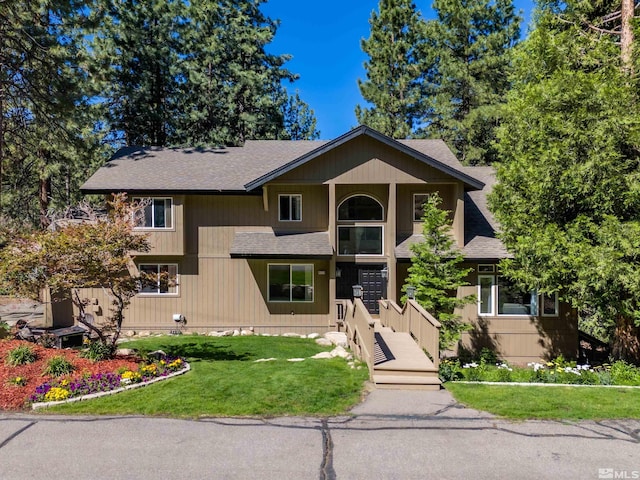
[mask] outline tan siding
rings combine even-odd
[[[326,231],[328,227],[328,186],[324,185],[276,185],[268,185],[269,208],[268,217],[269,224],[272,225],[275,231],[293,231],[297,232]],[[280,194],[302,194],[302,221],[298,222],[283,222],[279,221],[279,210],[278,199]]]
[[[398,185],[398,195],[397,226],[399,235],[409,235],[418,233],[422,233],[422,222],[413,220],[414,216],[413,201],[413,194],[424,193],[430,194],[436,192],[442,199],[441,208],[450,212],[455,212],[457,207],[456,196],[456,184],[427,184],[419,185],[412,184],[408,185]],[[453,213],[451,217],[453,220]]]
[[[151,247],[150,253],[141,253],[138,255],[181,255],[185,253],[185,246],[184,242],[185,234],[184,209],[185,197],[180,195],[170,197],[173,199],[173,228],[165,230],[143,229],[137,230],[148,235],[149,241]]]

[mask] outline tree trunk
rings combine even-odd
[[[40,216],[40,225],[42,229],[46,229],[50,223],[48,215],[48,211],[50,203],[51,193],[51,180],[48,176],[47,178],[41,178],[39,181],[39,194]]]
[[[626,317],[619,317],[617,321],[614,336],[612,347],[612,354],[614,358],[624,360],[631,363],[640,364],[640,330],[634,325],[632,320]]]
[[[622,0],[621,7],[621,32],[620,36],[621,46],[621,58],[624,70],[629,74],[633,74],[632,52],[633,40],[634,40],[633,35],[632,22],[634,15],[634,0]]]

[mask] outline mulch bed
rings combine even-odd
[[[0,410],[19,410],[28,408],[27,400],[35,391],[36,387],[54,378],[49,375],[42,375],[48,359],[55,356],[64,356],[76,369],[69,379],[79,378],[86,374],[93,374],[114,372],[123,367],[137,371],[138,362],[130,358],[125,358],[95,362],[79,357],[78,351],[67,349],[48,349],[32,343],[18,340],[0,340]],[[15,367],[7,365],[6,360],[9,351],[23,344],[29,345],[37,355],[36,361],[32,363]],[[23,377],[27,383],[23,386],[14,385],[10,382],[17,377]]]

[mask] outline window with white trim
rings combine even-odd
[[[133,202],[147,202],[144,209],[136,220],[136,228],[153,229],[169,229],[173,228],[173,200],[169,197],[163,198],[151,197],[145,198],[133,198]]]
[[[287,221],[298,222],[302,220],[302,194],[281,194],[278,196],[279,214],[279,221]]]
[[[541,296],[542,316],[546,316],[550,317],[559,315],[559,301],[557,293],[549,294],[543,293]]]
[[[368,195],[358,194],[349,197],[342,201],[338,207],[338,221],[384,221],[384,210],[382,204],[372,197]]]
[[[424,214],[424,204],[429,200],[429,194],[425,193],[413,193],[413,202],[414,206],[413,211],[413,219],[415,223],[421,221]]]
[[[142,278],[142,285],[140,291],[141,294],[149,295],[178,294],[178,264],[139,264],[138,269]]]
[[[478,314],[482,316],[538,316],[539,312],[538,305],[538,296],[536,291],[530,291],[524,290],[518,287],[506,277],[494,274],[486,274],[495,267],[491,265],[481,265],[477,267],[479,272],[478,279]]]
[[[294,263],[290,264],[282,263],[270,263],[268,266],[269,302],[313,302],[313,265],[309,264],[302,264]]]

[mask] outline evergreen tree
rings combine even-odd
[[[89,5],[85,2],[54,0],[25,1],[21,0],[8,0],[3,3],[0,13],[0,179],[0,208],[5,215],[28,220],[46,227],[48,210],[52,205],[58,207],[70,204],[76,200],[78,182],[92,166],[93,150],[98,148],[91,124],[90,109],[88,105],[87,57],[83,37],[87,25]]]
[[[517,51],[513,89],[509,95],[503,123],[499,130],[499,151],[503,160],[498,169],[498,183],[489,201],[502,227],[501,237],[515,258],[504,263],[504,272],[525,287],[558,293],[582,314],[581,326],[611,341],[615,356],[640,362],[640,345],[637,328],[640,324],[640,177],[640,115],[637,90],[617,41],[618,35],[602,35],[601,18],[612,18],[601,3],[572,1],[546,3],[538,13],[536,28]]]
[[[428,59],[435,59],[428,76],[430,103],[423,119],[426,128],[424,133],[432,137],[444,139],[461,161],[466,164],[477,164],[490,163],[496,160],[496,153],[492,145],[500,118],[500,107],[509,88],[510,51],[519,37],[520,18],[516,15],[512,0],[435,0],[433,7],[437,14],[437,19],[426,22],[426,41],[422,55]]]
[[[177,66],[180,53],[181,28],[187,7],[183,0],[170,0],[159,2],[149,2],[134,0],[102,0],[103,4],[98,13],[104,13],[100,28],[95,32],[93,48],[99,67],[98,71],[102,81],[102,95],[106,100],[106,114],[115,142],[131,145],[144,145],[165,146],[174,128],[174,120],[179,115],[176,96],[179,78]]]
[[[424,85],[425,63],[421,58],[419,50],[423,42],[423,22],[412,0],[380,0],[378,8],[380,12],[373,11],[369,22],[371,27],[370,37],[361,41],[362,50],[369,56],[369,60],[365,65],[367,79],[358,83],[363,98],[372,105],[370,108],[357,106],[355,111],[358,122],[369,126],[393,138],[406,138],[411,135],[424,112]]]
[[[461,264],[464,260],[462,253],[455,248],[453,238],[450,231],[451,223],[448,212],[439,208],[442,199],[436,194],[431,194],[423,206],[423,229],[424,241],[411,245],[412,256],[407,283],[403,289],[410,285],[416,287],[415,300],[441,323],[439,344],[441,351],[452,347],[459,339],[462,332],[472,328],[469,324],[462,322],[460,316],[454,313],[455,309],[476,301],[474,295],[461,298],[456,297],[458,288],[469,284],[464,279],[473,270],[461,268]]]
[[[295,95],[291,95],[283,107],[283,113],[284,127],[288,139],[293,140],[315,140],[319,138],[320,134],[316,127],[316,121],[313,110],[301,99],[297,89]]]

